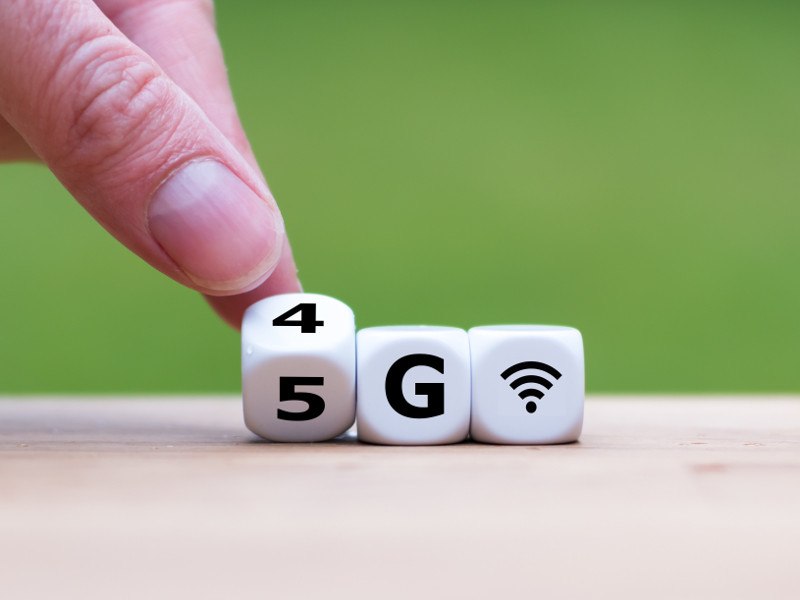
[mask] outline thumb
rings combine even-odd
[[[158,269],[182,283],[211,295],[228,295],[252,290],[270,275],[279,261],[284,239],[283,222],[274,200],[260,177],[210,121],[202,110],[168,77],[150,57],[123,35],[90,0],[1,0],[0,5],[0,114],[16,129],[80,203],[115,237]]]

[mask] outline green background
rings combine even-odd
[[[800,269],[798,264],[800,209],[800,4],[787,2],[734,3],[506,2],[248,2],[218,1],[219,28],[244,124],[284,213],[306,290],[334,295],[353,306],[359,326],[402,323],[471,325],[505,322],[561,323],[576,326],[584,333],[589,391],[796,391],[800,385]],[[238,335],[220,322],[199,296],[178,286],[131,255],[97,226],[41,166],[0,166],[0,392],[234,391],[239,389]]]

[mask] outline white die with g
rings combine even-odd
[[[406,445],[423,445],[455,443],[465,439],[469,431],[470,402],[469,342],[465,330],[450,327],[408,326],[391,326],[362,329],[357,336],[358,351],[357,414],[359,440],[379,444]]]

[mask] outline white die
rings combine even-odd
[[[364,328],[357,335],[358,376],[357,381],[357,427],[359,440],[373,443],[399,445],[421,445],[454,443],[464,440],[468,434],[470,414],[470,373],[468,336],[464,330],[448,327],[406,326]]]
[[[255,303],[246,310],[242,326],[242,383],[245,425],[253,432],[271,441],[286,442],[313,442],[335,438],[352,426],[355,416],[355,326],[353,311],[341,301],[323,295],[298,293],[273,296]]]
[[[472,370],[472,402],[471,437],[477,441],[501,444],[550,444],[577,441],[582,428],[584,399],[584,362],[582,338],[579,331],[569,327],[521,325],[476,327],[469,330]]]

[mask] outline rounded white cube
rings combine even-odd
[[[469,330],[472,376],[472,400],[471,437],[477,441],[501,444],[551,444],[577,441],[582,429],[585,385],[583,344],[580,331],[569,327],[534,325],[476,326]]]
[[[468,434],[470,414],[470,385],[469,342],[465,330],[449,327],[409,326],[369,327],[358,332],[357,427],[359,440],[372,443],[398,445],[421,445],[454,443],[464,440]]]
[[[329,440],[343,433],[353,425],[355,417],[355,326],[353,312],[347,305],[333,298],[316,294],[285,294],[264,299],[250,306],[245,313],[242,328],[242,384],[245,424],[251,431],[268,440],[279,442],[311,442]]]

